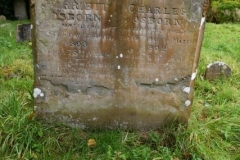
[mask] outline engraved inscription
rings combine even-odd
[[[59,13],[61,14],[57,14],[56,18],[62,20],[71,20],[76,21],[74,20],[81,21],[89,22],[93,21],[95,22],[99,21],[97,22],[101,21],[101,17],[100,15],[92,14],[94,15],[88,14],[83,14],[85,15],[81,14],[65,13]]]
[[[160,1],[155,5],[151,5],[150,2],[143,4],[143,1],[135,1],[132,3],[126,3],[122,14],[117,15],[116,10],[117,1],[108,1],[104,0],[99,3],[87,1],[81,2],[76,0],[66,1],[62,4],[54,8],[52,18],[61,22],[59,33],[52,31],[47,32],[46,35],[65,37],[57,39],[58,44],[49,49],[48,53],[59,57],[55,65],[58,69],[53,69],[51,62],[44,62],[44,65],[49,67],[42,68],[41,73],[47,73],[44,75],[52,75],[55,77],[61,77],[67,79],[71,77],[78,81],[80,76],[82,81],[90,77],[109,77],[114,78],[115,71],[124,72],[119,75],[128,76],[131,74],[136,74],[137,79],[148,79],[149,84],[157,76],[160,82],[164,82],[177,76],[183,77],[190,73],[186,58],[191,56],[190,53],[194,53],[197,30],[186,31],[188,25],[187,16],[187,12],[181,3],[173,5]],[[130,21],[121,20],[121,15],[126,15]],[[177,75],[164,74],[170,72],[176,71]],[[186,52],[186,47],[190,48],[191,52]],[[104,64],[107,63],[107,65],[96,65],[96,63]],[[183,53],[187,55],[178,56]],[[128,72],[123,70],[128,68]],[[188,69],[189,73],[184,71]],[[126,83],[130,83],[125,80]]]
[[[183,17],[186,17],[186,11],[183,9],[177,8],[171,7],[173,8],[163,7],[165,6],[157,7],[151,7],[147,8],[144,6],[137,6],[133,4],[130,4],[128,8],[130,13],[136,13],[139,15],[133,18],[134,23],[147,24],[166,25],[170,25],[179,26],[183,24]],[[146,16],[140,16],[144,14]]]

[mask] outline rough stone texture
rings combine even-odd
[[[231,69],[228,65],[223,62],[216,62],[209,64],[207,67],[205,74],[205,79],[210,81],[220,78],[224,77],[228,77],[231,76]]]
[[[69,125],[84,128],[94,127],[147,129],[158,128],[167,123],[177,120],[186,123],[189,117],[193,98],[193,87],[202,39],[205,19],[203,15],[208,7],[208,1],[200,0],[116,0],[53,0],[49,1],[43,0],[38,0],[32,4],[33,30],[34,37],[33,41],[34,51],[35,81],[34,85],[35,111],[38,118],[45,119],[49,121],[58,121],[65,122]]]
[[[22,25],[18,25],[17,28],[17,42],[31,41],[31,24],[20,24]]]
[[[26,4],[24,0],[14,0],[14,11],[15,17],[17,17],[19,19],[28,19],[26,8]]]

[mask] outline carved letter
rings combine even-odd
[[[129,10],[130,12],[134,12],[135,10],[135,5],[131,4],[133,5],[129,5]]]
[[[178,13],[179,9],[177,8],[172,8],[173,14],[174,15],[178,15]]]

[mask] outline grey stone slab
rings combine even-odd
[[[21,19],[28,19],[26,7],[26,2],[23,0],[14,0],[14,14],[16,18]]]

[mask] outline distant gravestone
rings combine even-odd
[[[14,0],[14,13],[16,18],[21,19],[28,19],[26,7],[26,4],[24,0]]]
[[[6,20],[6,17],[4,15],[0,15],[0,20]]]
[[[199,0],[147,0],[90,0],[55,0],[51,1],[37,0],[32,6],[34,38],[33,42],[35,59],[35,67],[34,98],[36,116],[44,120],[64,122],[71,126],[86,128],[117,128],[150,129],[160,127],[175,120],[186,123],[190,114],[193,97],[193,85],[195,80],[205,21],[206,11],[209,5],[209,1]]]
[[[205,79],[210,81],[221,78],[226,77],[230,77],[231,75],[231,69],[226,63],[222,62],[216,62],[209,64],[207,67],[205,74]]]
[[[31,41],[31,24],[20,24],[22,25],[18,25],[17,28],[17,42]]]

